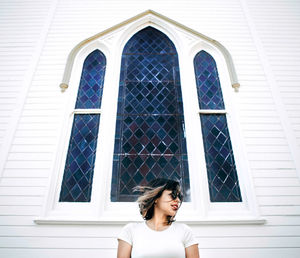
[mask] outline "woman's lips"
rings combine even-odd
[[[178,205],[171,205],[172,209],[174,210],[178,210]]]

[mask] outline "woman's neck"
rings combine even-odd
[[[164,214],[154,213],[153,217],[149,220],[147,221],[147,225],[152,229],[158,231],[164,230],[165,229],[169,226],[167,216]]]

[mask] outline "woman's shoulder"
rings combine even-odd
[[[178,222],[174,221],[176,222],[173,222],[173,227],[177,230],[187,231],[191,231],[191,229],[188,225],[184,223]]]
[[[181,236],[185,247],[192,246],[190,245],[198,244],[198,242],[195,237],[192,230],[189,226],[184,223],[177,223],[175,222],[174,224],[177,235]]]
[[[144,222],[131,222],[129,223],[128,223],[123,227],[124,229],[133,230],[143,227]]]

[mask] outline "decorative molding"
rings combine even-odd
[[[226,63],[228,69],[231,82],[233,88],[237,91],[240,86],[235,69],[232,58],[229,52],[222,44],[215,40],[208,37],[169,18],[151,10],[148,10],[135,16],[101,32],[93,36],[82,41],[73,48],[70,53],[68,57],[62,81],[60,87],[67,85],[69,85],[69,82],[75,58],[78,52],[87,44],[119,29],[127,25],[140,19],[145,19],[146,17],[146,22],[156,24],[156,22],[154,18],[159,19],[174,26],[195,37],[208,42],[220,50],[223,55],[225,59]],[[62,88],[63,93],[67,88]]]
[[[63,83],[60,84],[61,92],[65,92],[65,91],[69,86],[67,85],[69,84]]]
[[[111,30],[107,33],[83,42],[71,51],[65,72],[71,73],[68,83],[64,81],[63,86],[71,85],[71,90],[67,94],[70,99],[76,99],[76,88],[80,83],[80,77],[83,62],[88,54],[95,49],[99,49],[105,53],[108,62],[104,90],[104,97],[101,109],[102,113],[98,141],[102,143],[97,148],[97,156],[93,181],[98,187],[93,187],[91,203],[70,203],[58,202],[58,195],[63,174],[64,159],[68,146],[67,140],[71,130],[72,122],[70,117],[74,114],[74,102],[70,101],[67,109],[65,122],[62,128],[60,146],[56,154],[56,161],[53,171],[43,216],[35,221],[40,224],[47,223],[75,223],[82,224],[86,222],[92,224],[100,224],[104,221],[108,223],[113,221],[128,221],[137,219],[134,214],[137,208],[133,205],[111,202],[109,198],[112,166],[113,146],[116,119],[112,119],[117,114],[117,105],[119,78],[122,48],[135,33],[148,26],[152,26],[166,34],[173,42],[180,56],[185,57],[180,59],[182,91],[184,100],[185,119],[189,120],[189,130],[185,131],[190,139],[202,144],[202,137],[198,136],[201,131],[198,112],[200,112],[196,96],[195,80],[193,63],[194,53],[203,49],[211,53],[218,65],[221,83],[229,94],[228,100],[233,93],[225,54],[215,45],[216,41],[212,40],[208,42],[206,38],[193,34],[186,28],[177,26],[176,22],[170,23],[166,18],[162,19],[159,15],[149,12],[120,27],[116,26],[115,30]],[[229,223],[233,220],[239,221],[243,224],[259,217],[254,198],[243,198],[245,202],[232,205],[227,203],[222,206],[209,203],[206,173],[197,173],[206,169],[205,161],[201,144],[191,144],[189,158],[193,156],[193,162],[189,163],[191,174],[191,187],[194,197],[193,205],[187,205],[180,220],[208,223],[215,223],[219,221],[224,224]],[[245,187],[244,193],[250,196],[249,189]],[[192,47],[186,37],[193,39]],[[112,44],[107,44],[106,39],[112,40]],[[231,115],[231,109],[227,107]],[[222,109],[222,113],[227,111]],[[78,111],[87,112],[82,110]]]
[[[239,90],[240,84],[239,83],[235,83],[233,84],[232,85],[233,89],[234,87],[235,92],[238,92]]]

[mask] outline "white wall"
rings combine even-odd
[[[29,0],[1,0],[0,5],[0,135],[2,176],[0,183],[0,257],[114,257],[116,245],[115,237],[122,226],[105,225],[37,225],[32,221],[41,214],[51,174],[63,118],[66,96],[60,92],[59,86],[69,52],[78,42],[148,9],[152,9],[222,43],[232,54],[241,86],[240,92],[235,94],[241,131],[249,163],[261,214],[268,222],[264,225],[191,225],[200,242],[199,247],[202,258],[209,257],[296,257],[300,250],[300,190],[299,173],[300,133],[300,50],[300,2],[295,0],[245,0],[157,1],[141,1],[51,0],[47,1]]]

